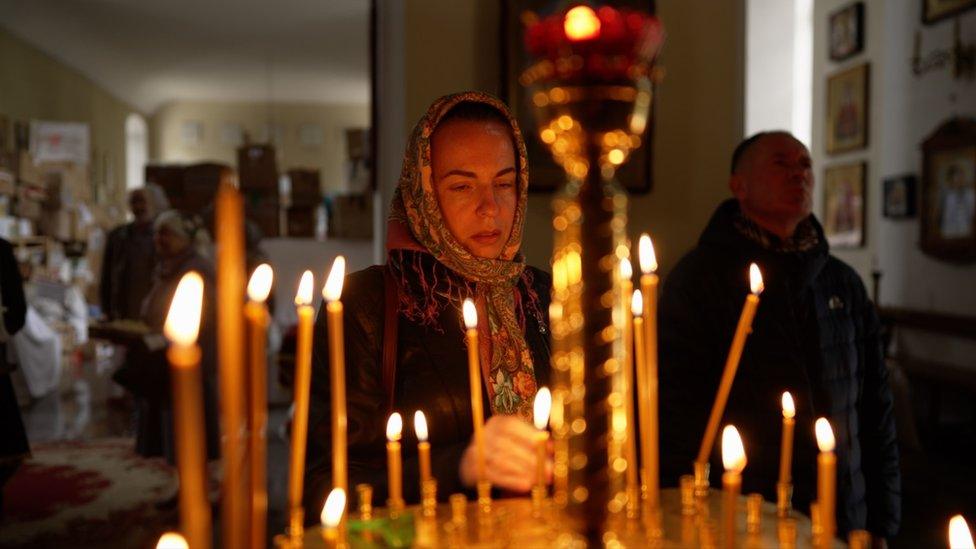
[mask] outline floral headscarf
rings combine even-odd
[[[524,258],[519,254],[526,210],[528,181],[526,151],[520,130],[505,104],[493,96],[480,92],[465,92],[440,98],[433,103],[413,131],[404,159],[399,183],[394,196],[389,220],[387,245],[391,268],[402,271],[403,265],[394,260],[394,252],[405,249],[424,251],[462,278],[466,295],[448,295],[460,316],[461,298],[472,297],[478,305],[482,368],[487,384],[492,412],[496,414],[515,414],[530,419],[536,387],[533,362],[517,312],[517,282],[526,274]],[[456,105],[467,102],[480,103],[495,108],[510,125],[517,156],[517,200],[512,230],[499,258],[489,259],[479,257],[469,252],[448,228],[439,206],[432,176],[430,140],[439,122]]]

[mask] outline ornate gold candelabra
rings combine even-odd
[[[640,144],[650,115],[653,61],[661,41],[660,24],[649,15],[603,7],[596,12],[584,5],[539,21],[527,29],[526,39],[530,50],[541,58],[524,72],[520,82],[528,88],[538,124],[538,136],[567,174],[568,182],[553,202],[555,239],[553,259],[554,290],[550,318],[553,335],[555,473],[554,500],[590,545],[601,545],[615,535],[607,523],[626,508],[628,495],[624,487],[624,472],[637,464],[627,462],[625,450],[629,422],[625,400],[623,328],[626,309],[620,299],[623,284],[617,268],[621,259],[630,256],[626,240],[626,195],[612,179],[616,170]],[[554,25],[562,24],[565,32],[553,34]]]

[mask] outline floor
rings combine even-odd
[[[976,426],[971,415],[961,414],[947,414],[949,420],[936,430],[927,430],[924,439],[928,453],[906,452],[903,461],[903,525],[901,533],[889,545],[895,548],[945,547],[947,518],[956,513],[964,513],[971,523],[976,516],[976,479],[973,457],[976,453]],[[31,443],[64,440],[88,440],[132,435],[131,407],[124,395],[111,380],[112,364],[110,360],[82,361],[65,369],[60,394],[50,394],[28,404],[22,408]],[[288,415],[287,402],[278,398],[278,403],[271,408],[268,441],[269,534],[284,531],[288,448],[283,427]]]

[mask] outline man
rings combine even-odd
[[[134,221],[115,228],[107,236],[99,289],[101,305],[104,315],[110,320],[128,319],[139,320],[143,300],[148,293],[152,283],[152,274],[156,264],[153,242],[153,220],[156,215],[169,208],[168,201],[160,187],[150,184],[143,188],[134,189],[129,194],[129,205]]]
[[[755,261],[763,273],[765,287],[721,424],[735,424],[742,435],[748,459],[743,491],[760,493],[775,502],[780,448],[781,394],[788,389],[796,400],[796,435],[793,467],[793,506],[805,514],[816,497],[816,465],[815,418],[823,416],[831,422],[837,441],[837,520],[839,536],[853,529],[868,529],[881,545],[898,531],[900,520],[900,475],[891,397],[879,336],[879,319],[855,270],[830,255],[820,223],[811,215],[813,180],[808,149],[787,132],[764,132],[748,138],[735,149],[729,185],[734,197],[719,206],[694,249],[679,262],[667,279],[660,306],[662,438],[666,482],[691,472],[747,289],[749,264]],[[718,448],[711,455],[712,480],[722,471]]]

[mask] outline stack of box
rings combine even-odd
[[[183,180],[185,167],[180,165],[146,165],[144,172],[144,180],[148,183],[153,183],[161,187],[166,195],[172,208],[177,209],[184,209],[183,193]]]
[[[329,237],[356,239],[369,239],[373,237],[373,200],[371,195],[349,195],[336,197],[334,201],[334,207],[331,213]]]
[[[280,233],[280,202],[278,184],[278,172],[274,148],[270,145],[246,144],[237,150],[237,162],[239,186],[245,199],[245,214],[248,219],[255,223],[266,237],[277,237]]]
[[[213,163],[200,163],[185,167],[183,172],[181,207],[185,212],[200,213],[213,203],[219,185],[223,177],[230,176],[233,172],[232,168],[223,164]]]
[[[289,179],[291,183],[290,200],[290,205],[287,211],[287,236],[296,237],[315,237],[315,229],[316,211],[323,201],[320,186],[319,170],[306,169],[293,169],[288,171]]]

